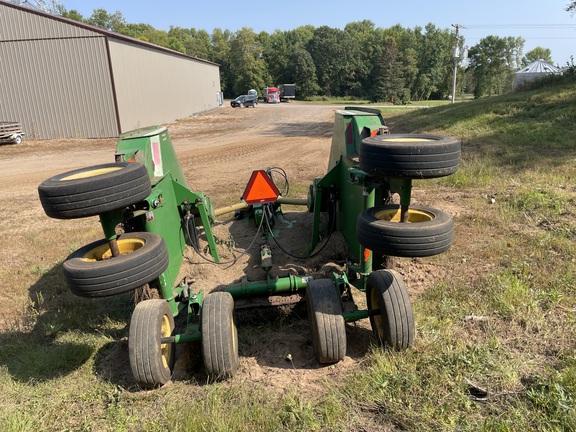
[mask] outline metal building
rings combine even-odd
[[[540,78],[544,77],[551,74],[560,74],[562,73],[561,69],[554,66],[541,59],[538,59],[515,73],[513,81],[513,89],[517,89]]]
[[[121,133],[141,127],[166,123],[219,107],[220,78],[217,64],[58,16],[20,6],[0,0],[0,121],[16,121],[21,123],[28,139],[83,138],[116,137]]]

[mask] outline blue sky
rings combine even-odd
[[[342,29],[347,23],[369,19],[378,27],[386,28],[396,24],[409,28],[422,27],[430,22],[441,28],[451,28],[452,24],[460,24],[467,28],[461,30],[468,46],[476,45],[481,38],[489,35],[506,36],[520,36],[526,39],[524,53],[538,46],[551,49],[554,63],[563,66],[570,60],[570,56],[576,57],[576,17],[565,11],[568,0],[485,0],[481,1],[431,0],[378,1],[366,2],[335,0],[250,1],[230,0],[166,0],[162,1],[142,0],[138,1],[120,0],[60,0],[66,9],[79,11],[84,17],[89,17],[94,9],[101,8],[111,13],[119,11],[129,23],[147,23],[158,29],[167,30],[172,26],[203,29],[211,33],[215,27],[235,31],[243,27],[250,27],[256,32],[265,31],[270,33],[277,29],[288,30],[308,24],[318,27],[324,25]]]

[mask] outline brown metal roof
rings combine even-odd
[[[188,55],[171,49],[143,41],[142,40],[107,30],[67,18],[61,16],[48,13],[35,9],[0,0],[0,4],[20,10],[23,12],[37,15],[65,23],[86,30],[101,34],[107,37],[111,37],[139,45],[148,47],[157,50],[166,52],[175,55],[199,61],[205,63],[219,66],[219,64],[197,57]]]

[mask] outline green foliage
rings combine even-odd
[[[350,35],[344,31],[326,26],[323,26],[316,29],[313,37],[310,41],[307,48],[314,61],[316,68],[316,73],[318,81],[322,94],[329,96],[333,96],[348,94],[348,81],[352,73],[353,66],[345,60],[353,57],[352,48],[352,41]]]
[[[106,10],[99,8],[94,10],[92,16],[85,20],[87,24],[95,26],[111,31],[117,32],[121,32],[124,26],[126,25],[126,21],[121,13],[117,11],[113,14],[109,14]]]
[[[500,37],[491,35],[481,39],[478,44],[469,49],[470,67],[476,81],[476,85],[474,93],[475,97],[481,97],[487,95],[499,95],[507,92],[511,90],[513,75],[521,64],[521,58],[524,41],[522,38],[509,37]]]
[[[269,77],[265,62],[261,55],[263,48],[257,39],[252,29],[244,28],[235,33],[231,38],[230,45],[229,68],[233,93],[238,95],[242,94],[246,94],[248,90],[252,88],[259,89],[266,87]]]
[[[416,100],[425,100],[431,97],[434,99],[444,99],[451,91],[452,67],[453,65],[452,52],[455,40],[453,35],[449,31],[436,28],[433,24],[428,24],[425,28],[424,34],[421,28],[415,28],[415,37],[417,41],[415,48],[417,51],[417,61],[416,65],[417,73],[411,88],[411,92]]]
[[[452,93],[453,50],[455,43],[454,32],[449,29],[441,29],[430,23],[423,28],[407,29],[398,24],[389,28],[377,28],[371,20],[348,23],[343,30],[326,26],[316,28],[309,25],[286,31],[275,30],[271,35],[265,32],[257,34],[246,27],[233,33],[228,30],[215,29],[211,35],[204,30],[171,27],[169,31],[157,30],[146,24],[127,23],[120,12],[110,14],[102,9],[95,9],[90,17],[84,18],[75,10],[68,11],[60,5],[58,11],[65,17],[81,21],[220,64],[222,89],[227,97],[233,97],[250,89],[289,83],[296,83],[297,98],[309,99],[315,96],[364,98],[374,101],[394,100],[403,103],[414,100],[444,99]],[[473,91],[477,97],[503,93],[509,90],[514,70],[520,63],[524,41],[520,38],[489,36],[470,49],[471,66],[468,74],[460,73],[465,79],[458,81],[457,92]],[[538,47],[524,56],[524,61],[537,57],[549,58],[549,50]]]
[[[537,47],[526,53],[522,60],[522,66],[526,66],[531,63],[540,59],[552,64],[553,62],[551,55],[551,50],[547,48]]]
[[[406,91],[403,78],[401,72],[398,50],[393,39],[389,38],[380,55],[380,60],[375,67],[373,85],[371,93],[371,102],[384,101],[393,101],[403,99]],[[409,101],[409,96],[406,100]]]

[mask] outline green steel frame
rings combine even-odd
[[[209,198],[203,194],[190,191],[167,130],[163,127],[149,127],[121,135],[117,145],[116,162],[130,161],[142,163],[148,170],[152,185],[152,193],[131,212],[117,211],[101,215],[100,220],[105,236],[111,241],[126,227],[159,234],[164,238],[169,254],[169,266],[158,279],[160,294],[169,304],[174,316],[186,311],[188,325],[185,332],[169,338],[176,343],[196,341],[202,339],[197,318],[202,307],[204,292],[190,293],[187,285],[177,280],[188,238],[189,223],[202,227],[214,262],[220,262],[215,240],[211,227],[216,215],[235,210],[238,206],[214,210]],[[359,244],[356,234],[356,221],[360,213],[366,209],[383,203],[393,192],[400,193],[402,206],[410,203],[411,181],[389,181],[376,184],[370,182],[370,177],[358,167],[358,149],[363,138],[388,132],[380,112],[372,109],[348,107],[337,112],[327,174],[311,184],[308,199],[291,201],[281,197],[278,203],[306,204],[313,217],[312,239],[309,248],[310,254],[319,244],[321,232],[321,215],[327,211],[333,220],[328,229],[342,232],[354,261],[343,274],[334,274],[332,280],[342,293],[350,290],[351,285],[364,292],[367,278],[373,268],[372,253]],[[295,276],[273,279],[267,274],[267,280],[231,285],[225,289],[235,298],[295,292],[306,288],[312,276]],[[343,314],[347,322],[367,318],[370,313],[367,309]]]

